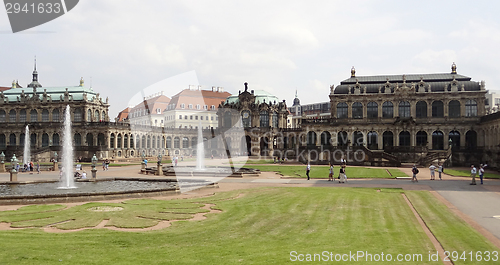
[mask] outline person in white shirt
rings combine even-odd
[[[485,172],[484,168],[486,165],[481,164],[479,170],[480,183],[481,185],[483,184],[483,180],[484,172]]]
[[[429,166],[430,172],[430,180],[435,180],[435,170],[436,168],[432,163],[430,167]]]
[[[476,178],[477,170],[474,166],[475,165],[471,165],[471,171],[472,183],[471,181],[470,185],[476,185],[475,176]]]
[[[443,166],[440,164],[438,164],[438,169],[439,179],[442,180],[442,175],[441,177],[443,170]]]
[[[310,166],[309,161],[306,168],[307,181],[308,180],[310,180],[310,176],[309,175],[311,166],[310,168]]]
[[[328,181],[334,181],[333,174],[333,166],[330,162],[329,175],[329,177]]]

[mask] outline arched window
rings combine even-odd
[[[6,114],[5,110],[0,110],[0,122],[6,122]]]
[[[448,116],[451,118],[457,118],[461,116],[460,103],[460,102],[456,100],[453,100],[449,102],[449,107]]]
[[[136,135],[135,138],[136,143],[135,148],[138,149],[136,148],[141,148],[141,140],[140,135]]]
[[[439,150],[443,150],[444,148],[444,136],[442,132],[440,131],[434,131],[432,134],[432,149]]]
[[[9,136],[9,145],[14,146],[15,146],[17,141],[16,140],[16,135],[13,133],[12,132]]]
[[[189,139],[187,137],[183,137],[182,142],[182,148],[189,148]]]
[[[123,135],[119,134],[117,136],[117,148],[122,148],[122,136]]]
[[[147,149],[150,149],[151,147],[151,137],[149,134],[147,137]]]
[[[390,131],[385,131],[383,134],[383,147],[390,147],[394,146],[394,136],[392,132]]]
[[[95,118],[95,121],[100,121],[100,115],[98,110],[95,110],[94,114]]]
[[[106,114],[105,111],[102,111],[101,120],[105,121]]]
[[[378,149],[378,136],[377,132],[373,131],[369,131],[367,135],[367,145],[369,149],[374,150]]]
[[[383,103],[382,108],[382,117],[385,118],[393,118],[393,103],[389,101],[387,101]]]
[[[32,111],[31,109],[30,116],[30,121],[33,122],[37,122],[38,120],[38,114],[37,110],[33,109]]]
[[[477,134],[475,131],[471,130],[468,130],[465,136],[466,148],[469,149],[476,149],[477,145]]]
[[[246,128],[251,127],[251,122],[250,111],[246,110],[244,110],[243,112],[242,110],[241,116],[242,114],[242,119],[243,127]]]
[[[443,102],[438,100],[439,101],[433,101],[432,106],[432,117],[444,117],[444,107]]]
[[[42,112],[42,122],[49,122],[49,111],[47,109],[43,109]]]
[[[103,133],[99,133],[98,135],[97,142],[98,140],[97,145],[100,146],[106,146],[105,139],[105,137]],[[132,144],[134,142],[131,142],[131,146]]]
[[[367,117],[370,119],[374,119],[378,118],[378,104],[375,102],[369,102],[367,105]]]
[[[174,148],[180,148],[180,139],[179,137],[175,137],[174,140]]]
[[[266,111],[261,111],[260,114],[260,127],[263,128],[269,127],[269,113]]]
[[[76,108],[78,109],[75,109],[74,114],[74,122],[81,122],[82,120],[82,110],[80,108]]]
[[[363,117],[363,107],[362,103],[358,102],[356,102],[352,104],[352,118],[355,119],[362,119]]]
[[[416,104],[416,118],[427,118],[427,103],[424,101],[418,101]]]
[[[31,147],[33,147],[37,145],[37,135],[36,133],[32,133],[30,136],[30,141]]]
[[[468,100],[466,101],[465,110],[465,116],[468,117],[476,117],[477,115],[477,102],[474,100]]]
[[[451,144],[453,149],[459,148],[460,146],[460,134],[459,132],[454,130],[449,132],[449,136],[448,141],[451,140]]]
[[[87,146],[92,147],[90,146],[94,146],[94,144],[93,139],[94,141],[93,134],[91,133],[87,133],[86,138]]]
[[[192,137],[191,142],[191,148],[196,149],[197,147],[198,141],[197,143],[198,139],[197,137]]]
[[[59,122],[60,120],[60,114],[59,109],[54,109],[52,112],[52,121],[55,122]]]
[[[156,148],[156,136],[153,136],[152,139],[152,146],[151,146],[153,149]]]
[[[331,134],[327,131],[325,131],[321,133],[321,145],[324,146],[329,146],[331,141]],[[285,139],[287,139],[286,136]]]
[[[22,134],[21,132],[19,140],[19,144],[20,146],[24,146],[25,144],[25,140],[26,136],[23,132]]]
[[[115,148],[115,137],[114,133],[111,133],[110,138],[110,148]]]
[[[403,101],[399,103],[399,110],[398,108],[399,113],[399,117],[402,118],[406,118],[411,117],[410,107],[410,103],[407,101]]]
[[[87,122],[91,122],[92,120],[92,112],[89,108],[87,111],[87,117],[86,118]]]
[[[43,133],[42,136],[42,147],[46,147],[49,146],[49,137],[47,133]]]
[[[362,146],[364,141],[363,137],[364,137],[362,132],[358,131],[355,131],[353,134],[353,146]]]
[[[273,112],[272,115],[272,124],[273,126],[271,127],[275,128],[278,128],[278,116],[277,112]]]
[[[399,135],[399,146],[410,146],[410,133],[407,131],[401,131]]]
[[[172,148],[172,141],[171,143],[172,139],[169,135],[166,139],[166,148]]]
[[[16,122],[16,117],[17,115],[16,110],[13,109],[9,111],[9,122]]]
[[[340,119],[344,119],[348,117],[348,107],[347,103],[343,102],[337,104],[337,118]]]
[[[130,136],[130,148],[134,149],[135,148],[134,143],[134,137],[132,133]]]
[[[128,134],[124,134],[124,148],[128,148],[129,141],[128,136]]]
[[[59,146],[60,144],[60,138],[59,134],[55,133],[54,135],[53,133],[52,139],[53,137],[52,141],[52,145],[55,146]]]
[[[20,112],[19,122],[20,121],[22,123],[26,122],[26,110],[24,109],[23,108]]]
[[[427,144],[427,133],[424,131],[418,131],[416,135],[416,145],[419,146],[426,146]]]
[[[73,139],[75,142],[75,146],[81,146],[82,144],[82,137],[79,133],[75,133],[75,137],[74,135]]]
[[[317,137],[315,132],[313,131],[309,131],[307,135],[307,145],[310,146],[315,146],[316,144],[316,139]]]
[[[337,135],[337,146],[339,146],[343,147],[347,146],[349,141],[347,132],[343,131],[339,131]]]
[[[5,148],[6,146],[6,138],[5,134],[0,134],[0,146],[1,148]]]

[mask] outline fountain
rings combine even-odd
[[[73,143],[72,139],[71,122],[70,107],[68,104],[65,111],[63,128],[62,155],[62,160],[63,168],[61,169],[63,172],[63,176],[62,176],[60,189],[72,189],[77,187],[74,185],[73,174]]]
[[[27,126],[26,124],[25,131],[24,147],[23,154],[23,165],[29,164],[31,155],[30,152],[30,136],[28,124]]]

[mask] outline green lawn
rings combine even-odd
[[[446,168],[444,171],[444,173],[452,176],[458,176],[469,177],[471,174],[470,175],[470,171],[471,170]],[[485,172],[484,177],[484,178],[489,179],[500,179],[500,174],[488,173]],[[475,177],[479,177],[478,175]]]
[[[257,165],[252,165],[251,168],[260,169],[258,170],[263,171],[278,172],[284,176],[289,177],[306,178],[306,166],[286,165],[265,166]],[[385,169],[381,168],[348,167],[346,169],[346,174],[348,178],[395,178],[395,176],[390,176]],[[321,179],[328,178],[329,172],[329,166],[311,166],[310,177],[312,178]],[[340,167],[335,165],[334,170],[334,176],[338,177]],[[397,169],[392,170],[398,174],[396,175],[405,174]]]
[[[383,189],[379,192],[375,189],[353,188],[264,188],[223,193],[209,197],[179,200],[169,202],[149,200],[131,200],[124,203],[106,203],[107,206],[143,206],[142,213],[154,209],[178,209],[164,212],[192,213],[193,205],[212,202],[221,213],[209,214],[208,219],[200,221],[179,221],[162,230],[146,232],[120,232],[103,229],[57,234],[44,232],[39,229],[26,229],[10,231],[0,231],[0,264],[204,264],[280,264],[289,262],[300,254],[321,254],[325,251],[340,254],[359,251],[375,254],[391,254],[395,260],[397,254],[422,254],[422,261],[408,262],[391,262],[391,264],[443,264],[428,262],[428,253],[436,251],[401,195],[403,191],[398,189]],[[439,234],[439,241],[454,243],[450,246],[459,251],[474,244],[473,248],[492,249],[490,245],[479,242],[484,239],[465,224],[456,225],[457,220],[448,209],[428,196],[429,192],[411,193],[411,199],[418,209],[429,206],[431,214],[424,214],[424,219],[430,227],[454,227]],[[18,212],[1,212],[1,218],[26,219],[26,215],[36,216],[41,220],[57,212],[71,211],[62,209],[57,205],[28,206]],[[85,209],[86,218],[94,221],[103,217],[101,213],[87,211],[88,207],[97,207],[99,202],[82,205],[80,210]],[[134,222],[135,215],[126,215],[112,220],[116,223]],[[342,262],[348,264],[364,264],[365,260],[361,257],[358,261]],[[68,219],[76,216],[72,214],[68,214]],[[238,192],[244,195],[237,198]],[[78,219],[79,225],[85,225]],[[422,204],[416,203],[422,199]]]
[[[410,177],[405,173],[401,171],[402,170],[391,168],[393,169],[387,169],[394,178],[403,177]]]

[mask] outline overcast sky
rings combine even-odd
[[[176,76],[166,92],[169,97],[197,82],[205,87],[220,86],[232,94],[244,89],[243,83],[248,81],[250,89],[262,89],[274,94],[291,106],[296,88],[302,104],[328,101],[329,87],[349,78],[351,66],[355,66],[357,75],[440,73],[449,73],[453,62],[457,63],[457,73],[471,77],[475,81],[485,80],[487,89],[500,90],[500,76],[497,72],[500,62],[500,1],[289,1],[236,1],[186,1],[82,0],[75,8],[63,16],[30,30],[13,34],[5,10],[0,12],[0,86],[10,86],[14,78],[24,87],[30,82],[34,56],[37,56],[40,83],[45,87],[78,85],[80,77],[84,77],[87,86],[92,78],[92,87],[104,97],[109,97],[111,117],[126,107],[133,95],[150,93],[145,88],[160,81]]]

